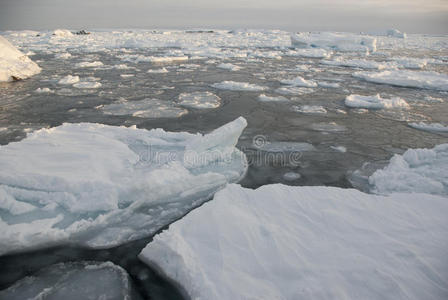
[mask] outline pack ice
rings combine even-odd
[[[448,295],[448,266],[446,262],[446,251],[448,244],[448,203],[446,198],[431,195],[413,194],[396,194],[389,196],[369,195],[356,190],[330,187],[292,187],[279,184],[263,186],[256,190],[246,189],[233,183],[217,193],[213,200],[198,208],[182,219],[170,225],[169,229],[156,236],[139,255],[144,262],[158,266],[164,274],[182,285],[192,299],[407,299],[446,299]]]
[[[210,198],[212,194],[229,182],[236,182],[245,174],[247,162],[244,154],[235,148],[238,138],[247,124],[245,119],[241,117],[208,134],[172,133],[159,129],[148,130],[87,123],[66,124],[50,129],[42,129],[28,135],[24,140],[0,147],[0,254],[57,244],[70,243],[93,248],[110,247],[151,234],[182,215],[195,206]]]
[[[332,49],[340,51],[353,51],[372,52],[376,51],[376,38],[357,34],[347,33],[325,32],[302,32],[291,35],[291,45],[300,48],[317,48]]]
[[[0,36],[0,82],[2,82],[28,78],[40,72],[41,68],[24,54],[18,50],[2,36]]]

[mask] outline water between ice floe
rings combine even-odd
[[[112,125],[133,125],[148,129],[160,127],[170,131],[207,132],[240,116],[244,116],[249,124],[239,141],[238,147],[245,152],[251,165],[241,185],[254,188],[265,184],[281,182],[290,185],[324,185],[350,187],[361,183],[355,179],[350,182],[352,172],[362,168],[370,173],[386,163],[394,153],[403,153],[408,148],[429,148],[447,141],[447,135],[422,131],[409,127],[407,122],[446,122],[448,96],[443,92],[374,84],[352,77],[353,68],[322,65],[319,59],[284,56],[281,60],[264,58],[260,59],[234,58],[224,61],[242,68],[235,71],[219,68],[220,60],[212,61],[197,59],[162,65],[145,62],[134,63],[119,61],[119,49],[86,54],[72,50],[70,59],[55,59],[54,54],[38,53],[32,57],[43,69],[42,73],[26,81],[0,84],[1,107],[0,112],[0,145],[22,139],[31,130],[49,126],[53,127],[65,122],[94,122]],[[142,294],[153,299],[176,299],[181,297],[180,292],[138,260],[136,256],[151,238],[107,250],[87,250],[63,247],[13,255],[0,258],[0,290],[16,280],[54,263],[78,260],[111,261],[125,268]],[[106,114],[100,109],[106,105],[128,101],[139,101],[146,99],[158,99],[186,111],[171,118],[148,118],[139,116]],[[402,97],[411,105],[411,109],[387,110],[371,110],[349,109],[344,104],[345,96],[352,94],[374,95],[378,93],[388,97]],[[282,95],[290,101],[267,102],[258,100],[259,95],[280,96],[275,90],[284,86],[280,80],[297,76],[318,81],[339,83],[337,88],[314,87],[312,91],[295,89],[304,93],[296,95]],[[203,110],[179,106],[179,94],[195,92],[214,92],[221,100],[221,107]],[[210,86],[224,81],[247,82],[267,87],[264,91],[236,91],[216,89]],[[58,84],[59,79],[71,74],[92,83],[85,85],[94,88],[80,88]],[[293,106],[323,106],[327,112],[319,114],[296,111]],[[133,49],[131,54],[150,56],[160,55],[158,50]],[[86,59],[90,61],[101,61],[103,66],[80,68],[75,66]],[[447,65],[431,66],[434,71],[448,72]],[[306,65],[310,72],[297,71],[296,65]],[[424,100],[427,95],[443,101],[429,102]],[[282,155],[271,155],[278,146]],[[147,72],[164,67],[166,72]],[[292,179],[284,174],[299,174]],[[36,93],[37,88],[50,88]],[[426,56],[435,54],[421,52]],[[272,49],[258,49],[262,52]]]

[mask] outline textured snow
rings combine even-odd
[[[183,93],[179,95],[179,105],[187,107],[195,108],[199,109],[216,108],[221,105],[221,99],[216,95],[210,92],[195,92],[191,93]]]
[[[317,33],[299,33],[291,35],[291,42],[293,46],[301,48],[321,48],[342,51],[353,51],[372,52],[376,51],[376,38],[368,36],[348,33],[321,32]]]
[[[76,76],[68,75],[58,81],[58,84],[65,85],[70,85],[79,82],[80,80],[79,76]]]
[[[17,49],[7,40],[2,36],[0,36],[0,82],[11,81],[18,79],[25,79],[34,75],[40,72],[41,68],[24,54]]]
[[[345,105],[349,107],[355,108],[378,109],[402,108],[408,109],[409,107],[408,103],[405,100],[398,97],[387,99],[388,98],[383,98],[378,94],[374,96],[368,96],[352,94],[346,97],[345,101]]]
[[[297,112],[308,114],[326,114],[327,112],[327,111],[323,106],[311,105],[304,105],[300,106],[293,106],[292,109]]]
[[[383,169],[378,170],[369,177],[369,182],[372,186],[372,190],[377,193],[386,194],[397,192],[428,193],[448,196],[448,144],[442,144],[430,149],[409,149],[402,155],[397,154],[392,157],[388,165]]]
[[[213,84],[212,87],[219,89],[225,90],[244,91],[261,91],[269,89],[267,87],[254,84],[252,84],[245,82],[225,81],[222,82]]]
[[[95,262],[68,262],[50,266],[30,276],[23,278],[10,287],[0,292],[0,298],[13,300],[36,299],[63,299],[67,300],[90,299],[129,299],[133,299],[134,294],[130,277],[124,269],[110,262],[99,263]]]
[[[280,80],[280,83],[297,87],[317,87],[317,83],[311,80],[307,80],[300,76],[298,76],[292,79],[288,79]]]
[[[439,196],[416,194],[395,194],[388,196],[369,195],[356,190],[330,187],[293,187],[278,184],[263,186],[255,190],[248,189],[232,184],[214,195],[214,199],[174,223],[166,230],[156,236],[139,255],[141,260],[160,269],[164,274],[181,285],[192,299],[202,300],[227,299],[446,299],[448,295],[448,266],[446,262],[446,251],[448,244],[448,200]]]
[[[421,71],[399,70],[391,70],[393,71],[371,72],[358,72],[353,74],[354,77],[360,78],[365,80],[371,82],[382,84],[387,84],[397,86],[410,87],[439,90],[448,91],[448,75],[435,72]]]
[[[448,126],[446,126],[440,123],[427,123],[422,122],[418,123],[409,123],[408,125],[413,128],[422,130],[426,131],[441,132],[448,132]]]
[[[135,101],[128,101],[123,99],[114,103],[110,104],[99,107],[105,114],[114,115],[131,115],[135,117],[148,118],[175,118],[179,117],[188,113],[189,112],[185,109],[174,105],[170,102],[157,99],[146,99]]]
[[[289,101],[289,99],[285,97],[281,96],[269,96],[264,94],[260,94],[258,97],[258,100],[262,102],[284,102]]]
[[[176,219],[209,197],[228,182],[238,181],[245,174],[247,163],[244,154],[235,148],[238,138],[247,124],[245,118],[239,118],[208,134],[170,133],[159,129],[149,130],[86,123],[74,124],[64,124],[58,127],[38,130],[30,134],[23,140],[0,147],[0,254],[59,244],[73,244],[95,248],[110,247],[149,235]]]

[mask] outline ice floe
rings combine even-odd
[[[386,194],[397,192],[428,193],[448,196],[448,144],[442,144],[430,149],[409,149],[402,155],[397,154],[392,157],[388,165],[383,169],[378,170],[369,177],[369,182],[372,186],[372,190],[377,193]]]
[[[331,56],[332,52],[324,49],[315,48],[312,48],[308,49],[296,49],[286,52],[286,55],[291,56],[295,56],[311,58],[328,58]]]
[[[168,73],[169,71],[165,68],[160,68],[156,69],[148,69],[147,73],[151,73],[158,74]]]
[[[289,101],[289,99],[285,97],[281,96],[269,96],[264,94],[260,94],[257,99],[262,102],[285,102]]]
[[[389,71],[375,72],[357,72],[353,74],[353,76],[367,81],[381,84],[385,84],[397,86],[418,88],[439,90],[448,91],[448,75],[435,72],[402,70],[387,70]]]
[[[17,49],[7,40],[2,36],[0,36],[0,82],[10,81],[24,79],[28,78],[36,74],[40,73],[41,69],[38,65]]]
[[[81,62],[76,64],[75,67],[80,68],[91,68],[96,67],[103,66],[103,63],[100,61],[95,61],[91,62],[85,61],[86,62]]]
[[[404,33],[400,31],[397,29],[390,29],[386,31],[386,35],[392,37],[401,38],[405,38],[407,37],[406,33]]]
[[[346,147],[342,146],[330,146],[330,148],[336,151],[343,153],[347,152],[347,151]]]
[[[378,62],[372,60],[360,59],[348,59],[336,58],[338,59],[330,60],[323,60],[322,59],[321,64],[333,66],[340,66],[356,68],[373,69],[381,70],[386,68],[390,68],[391,66],[386,63]]]
[[[311,80],[307,80],[300,76],[298,76],[292,79],[288,79],[280,80],[280,83],[287,85],[289,85],[299,87],[317,87],[317,83]]]
[[[66,123],[57,127],[35,131],[22,140],[0,147],[0,232],[0,254],[60,244],[72,244],[97,248],[110,247],[146,236],[165,226],[208,198],[227,183],[240,180],[246,171],[247,165],[245,155],[235,148],[238,138],[247,124],[245,118],[239,118],[207,134],[171,133],[158,129],[148,130],[87,123],[73,124]]]
[[[129,101],[122,99],[114,103],[103,105],[99,107],[105,114],[114,115],[131,115],[135,117],[148,118],[175,118],[180,117],[188,113],[186,109],[176,106],[170,102],[157,99],[146,99],[134,101]]]
[[[73,83],[73,87],[83,89],[96,89],[101,87],[103,85],[99,82],[91,81],[81,81],[83,82],[78,82],[74,84]]]
[[[73,35],[74,34],[70,31],[66,29],[57,29],[53,31],[52,35],[59,37],[72,37]]]
[[[35,93],[42,94],[47,94],[54,93],[54,91],[47,87],[43,88],[37,88],[35,91]]]
[[[230,63],[222,63],[218,65],[217,64],[217,68],[224,69],[232,71],[237,71],[241,69],[241,67]]]
[[[448,126],[446,126],[440,123],[429,123],[422,122],[418,123],[409,123],[408,125],[413,128],[422,130],[426,131],[435,132],[448,132]]]
[[[62,78],[58,81],[58,84],[65,85],[71,85],[80,81],[80,80],[79,76],[76,76],[68,75]]]
[[[268,87],[258,85],[245,82],[225,81],[221,82],[212,84],[211,86],[215,88],[224,90],[245,91],[263,91],[268,89]]]
[[[291,40],[292,46],[303,48],[317,48],[332,49],[340,51],[355,51],[372,52],[376,51],[376,38],[368,36],[349,33],[322,32],[316,33],[308,33],[303,32],[291,35]]]
[[[72,55],[71,54],[67,52],[62,52],[64,53],[57,53],[55,54],[55,58],[60,59],[67,59],[72,57]]]
[[[386,196],[366,194],[356,190],[331,187],[292,187],[279,184],[263,186],[253,191],[232,183],[215,195],[214,199],[174,223],[166,230],[156,236],[139,255],[140,259],[151,266],[156,266],[163,274],[181,285],[192,299],[335,299],[339,298],[356,299],[445,299],[448,295],[446,248],[448,241],[448,199],[439,196],[415,194],[397,194]]]
[[[318,84],[319,87],[328,88],[340,88],[340,84],[335,82],[319,81]]]
[[[397,97],[392,98],[388,99],[387,98],[383,98],[378,94],[374,96],[368,96],[352,94],[346,97],[345,101],[345,105],[349,107],[355,108],[378,109],[402,108],[408,109],[409,105],[404,99]]]
[[[293,106],[292,109],[294,111],[307,114],[326,114],[327,112],[327,111],[323,106],[311,105],[304,105],[300,106]]]
[[[283,179],[287,181],[293,181],[297,180],[301,178],[301,175],[299,173],[293,172],[285,172],[287,173],[283,174]]]
[[[221,105],[221,98],[216,95],[210,92],[195,92],[191,93],[183,93],[178,96],[179,101],[179,105],[199,109],[216,108]]]
[[[311,88],[307,88],[294,86],[284,86],[286,87],[281,87],[276,89],[275,92],[284,95],[303,95],[312,93],[315,91]]]
[[[0,292],[0,298],[13,300],[32,299],[64,299],[68,300],[83,299],[131,299],[137,292],[133,290],[133,286],[130,277],[124,269],[110,262],[68,262],[54,265],[45,268],[32,275],[19,280],[10,287]]]

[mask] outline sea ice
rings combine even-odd
[[[426,131],[441,132],[448,132],[448,126],[446,126],[440,123],[427,123],[422,122],[418,123],[409,123],[408,125],[413,128],[422,130]]]
[[[312,48],[308,49],[296,49],[286,52],[286,55],[291,56],[296,56],[310,58],[328,58],[331,56],[332,52],[324,49],[315,48]]]
[[[40,94],[47,94],[54,93],[54,91],[47,87],[43,88],[38,88],[34,91],[37,93]]]
[[[301,106],[294,106],[292,107],[293,111],[294,111],[307,114],[326,114],[327,112],[327,111],[323,106],[309,105],[303,105]]]
[[[86,62],[81,62],[76,64],[75,67],[80,68],[87,68],[103,66],[103,63],[100,61],[95,61],[91,62],[85,61]]]
[[[73,84],[73,87],[77,88],[86,89],[94,89],[99,88],[103,85],[99,82],[89,81],[83,81],[81,82],[80,82]]]
[[[301,175],[299,173],[293,172],[288,172],[283,175],[283,179],[287,181],[293,181],[297,180],[301,178]]]
[[[338,59],[330,60],[323,60],[322,59],[321,64],[333,66],[340,66],[356,68],[371,69],[383,70],[382,69],[393,67],[392,66],[387,64],[388,63],[382,63],[371,60],[359,59],[355,59],[345,60],[341,58],[336,58]]]
[[[23,278],[7,289],[0,291],[0,298],[12,300],[35,299],[63,299],[67,300],[90,299],[118,299],[133,299],[137,295],[133,288],[130,277],[124,269],[110,262],[69,262],[56,264],[45,268],[30,276]]]
[[[376,38],[368,36],[349,33],[322,32],[316,33],[309,33],[304,32],[291,35],[291,45],[300,48],[322,48],[340,51],[353,51],[372,52],[376,51]]]
[[[257,84],[252,84],[245,82],[225,81],[219,83],[215,83],[211,86],[215,88],[224,90],[245,91],[263,91],[268,89],[268,87],[256,85]]]
[[[258,97],[258,100],[262,102],[285,102],[289,101],[289,99],[285,97],[281,96],[268,96],[264,94],[260,94]]]
[[[398,97],[387,99],[388,98],[383,98],[378,94],[374,96],[366,96],[353,94],[346,97],[345,101],[345,105],[349,107],[355,108],[378,109],[402,108],[408,109],[409,107],[408,103],[405,100]]]
[[[330,148],[334,150],[339,152],[344,153],[347,151],[346,147],[342,146],[330,146]]]
[[[149,73],[154,73],[154,74],[158,73],[159,74],[166,73],[170,72],[165,68],[160,68],[158,69],[150,69],[146,72]]]
[[[76,76],[68,75],[58,81],[58,84],[65,85],[70,85],[79,82],[80,80],[79,76]]]
[[[41,68],[24,54],[17,49],[9,42],[4,37],[0,36],[0,82],[11,81],[16,80],[25,79],[34,75],[40,72]]]
[[[57,29],[53,31],[53,35],[59,37],[72,37],[73,35],[74,34],[70,31],[65,29]]]
[[[446,251],[448,244],[448,199],[439,196],[416,194],[396,194],[385,196],[366,194],[356,190],[331,187],[292,187],[279,184],[263,186],[255,190],[232,184],[215,194],[213,200],[199,207],[158,235],[140,253],[139,258],[146,263],[159,269],[163,274],[181,285],[192,299],[342,299],[446,299],[448,295],[448,266],[446,262]]]
[[[363,79],[367,81],[381,84],[385,84],[397,86],[410,87],[439,90],[448,91],[448,75],[435,72],[421,71],[399,70],[387,70],[389,71],[375,72],[356,72],[352,76]]]
[[[60,59],[67,59],[72,57],[72,55],[71,54],[67,52],[62,52],[64,53],[59,53],[55,54],[55,58]]]
[[[228,182],[238,181],[244,176],[247,166],[245,155],[234,147],[241,133],[247,124],[245,118],[239,118],[207,134],[171,133],[158,129],[148,130],[87,123],[73,124],[66,123],[57,127],[35,131],[19,142],[15,142],[0,147],[0,251],[0,255],[15,251],[20,251],[60,244],[72,244],[95,248],[111,247],[150,235],[184,214],[207,199]]]
[[[386,35],[392,37],[401,38],[405,38],[407,37],[406,33],[403,33],[396,29],[389,29],[388,31],[387,29]]]
[[[170,102],[157,99],[147,99],[135,101],[128,101],[123,99],[115,103],[104,105],[99,107],[105,114],[114,115],[131,115],[135,117],[148,118],[174,118],[179,117],[188,113],[188,111],[182,108],[175,106]]]
[[[391,159],[388,165],[383,169],[378,170],[369,177],[369,182],[372,186],[372,190],[377,193],[386,194],[398,192],[422,193],[443,195],[448,196],[448,144],[442,144],[430,149],[409,149],[402,155],[395,154]],[[426,201],[428,199],[421,199]]]
[[[340,88],[340,84],[338,83],[333,82],[319,81],[318,84],[319,87],[328,88]]]
[[[301,95],[313,93],[315,91],[311,88],[307,88],[294,86],[284,86],[286,87],[281,87],[275,90],[275,92],[284,95]]]
[[[315,147],[311,144],[302,142],[286,142],[279,141],[275,142],[268,142],[261,145],[256,145],[256,148],[262,151],[275,153],[286,152],[299,152],[314,151]]]
[[[218,65],[217,64],[217,68],[225,69],[228,70],[233,71],[237,71],[241,69],[241,67],[230,63],[222,63]]]
[[[292,79],[288,79],[280,80],[280,83],[297,87],[309,87],[309,88],[313,87],[317,87],[317,83],[313,81],[304,79],[303,77],[299,76],[296,77]]]
[[[199,109],[216,108],[221,105],[221,99],[216,95],[210,92],[195,92],[191,93],[183,93],[178,96],[179,101],[179,105]]]

